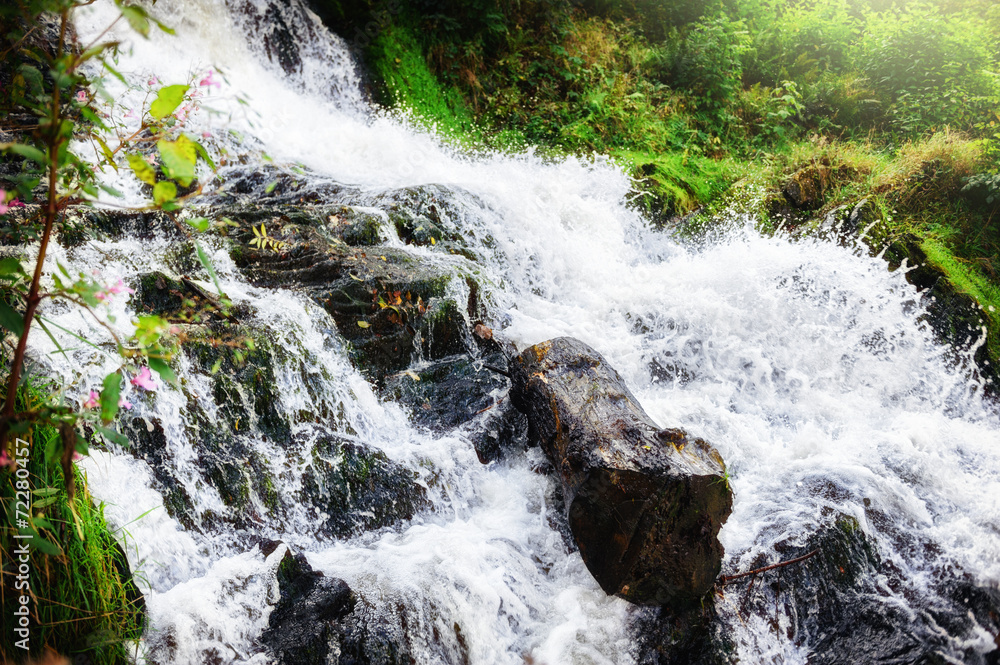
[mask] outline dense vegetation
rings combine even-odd
[[[533,143],[559,152],[609,154],[631,171],[648,195],[638,199],[654,220],[684,231],[700,225],[672,223],[706,204],[715,209],[749,197],[761,200],[756,209],[764,225],[778,207],[774,196],[795,174],[811,167],[822,170],[819,196],[792,212],[793,225],[821,218],[831,209],[867,198],[898,237],[912,238],[961,290],[975,297],[990,318],[992,356],[999,358],[1000,275],[1000,6],[988,0],[940,0],[899,4],[885,0],[718,0],[714,2],[642,0],[445,0],[313,0],[319,14],[364,53],[377,98],[387,106],[402,107],[460,141],[509,149]]]

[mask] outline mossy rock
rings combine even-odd
[[[179,313],[185,308],[186,303],[193,304],[185,286],[181,280],[170,276],[160,270],[140,275],[130,300],[133,309],[138,313],[170,317]]]
[[[268,338],[266,332],[242,325],[222,324],[214,327],[194,326],[187,328],[188,337],[183,350],[197,370],[211,377],[213,395],[218,409],[213,418],[217,427],[222,430],[235,432],[252,430],[278,441],[287,440],[291,434],[291,425],[286,415],[281,412],[276,382],[275,367],[280,361],[278,354],[282,352]]]
[[[344,206],[329,212],[327,219],[333,232],[341,238],[349,246],[373,246],[385,243],[388,239],[388,235],[385,231],[385,226],[388,222],[386,214],[376,209],[348,206]]]
[[[938,340],[950,346],[955,363],[961,367],[969,365],[966,351],[986,330],[987,341],[976,349],[972,357],[976,372],[987,381],[985,385],[988,392],[996,392],[1000,386],[1000,374],[996,360],[990,356],[990,349],[999,346],[996,337],[1000,332],[991,327],[980,306],[972,296],[961,291],[949,278],[945,271],[933,264],[919,239],[911,235],[905,235],[894,240],[880,249],[891,271],[906,267],[906,280],[920,291],[919,301],[925,312],[920,317],[930,326]],[[874,254],[878,245],[873,242],[871,247]]]
[[[830,185],[831,177],[830,167],[822,165],[810,165],[797,171],[786,181],[782,191],[791,205],[800,210],[814,210],[821,207],[825,200],[825,195]]]
[[[420,509],[428,505],[424,488],[416,482],[416,474],[391,461],[380,451],[331,435],[320,435],[312,444],[309,464],[302,474],[301,505],[314,514],[317,524],[317,536],[344,537],[364,531],[382,528],[410,518]]]
[[[315,229],[302,230],[299,226],[292,235],[284,230],[276,235],[287,244],[280,253],[249,249],[239,255],[238,262],[255,285],[295,289],[306,293],[327,310],[335,321],[342,336],[349,344],[352,361],[371,381],[380,382],[386,375],[407,368],[418,350],[439,357],[458,350],[464,333],[457,328],[467,326],[456,305],[442,299],[456,275],[402,249],[389,247],[359,248],[328,241]],[[415,343],[419,332],[428,342],[427,349],[419,349]],[[422,324],[428,311],[432,319],[426,325]]]

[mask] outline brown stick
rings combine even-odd
[[[17,390],[20,380],[29,331],[38,305],[41,300],[40,285],[47,248],[58,209],[58,200],[56,188],[58,177],[58,159],[59,147],[62,141],[59,130],[60,120],[60,87],[55,85],[53,91],[50,137],[48,143],[50,160],[47,205],[45,211],[45,221],[33,278],[26,300],[26,308],[24,318],[24,329],[20,337],[11,365],[0,429],[0,453],[6,452],[9,435],[9,424],[14,415]],[[58,47],[58,53],[62,53],[65,43],[68,20],[68,10],[62,10]]]
[[[822,551],[818,548],[808,553],[787,561],[781,562],[746,572],[738,574],[720,577],[718,584],[723,586],[739,579],[798,563],[808,559]]]

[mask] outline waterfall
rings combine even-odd
[[[941,580],[963,573],[976,586],[1000,585],[1000,415],[922,322],[919,298],[904,276],[861,250],[817,240],[762,235],[737,219],[724,237],[694,248],[653,229],[627,204],[631,182],[606,158],[546,160],[530,152],[465,154],[411,123],[367,106],[348,46],[295,0],[179,1],[155,6],[178,36],[155,34],[147,41],[113,31],[125,43],[118,67],[131,80],[176,83],[213,67],[226,83],[210,89],[188,126],[231,160],[291,168],[312,183],[342,185],[350,203],[378,208],[386,192],[404,187],[441,186],[449,202],[441,223],[464,238],[476,262],[419,249],[430,261],[478,272],[504,339],[521,348],[560,335],[572,335],[595,347],[618,369],[654,421],[712,441],[728,464],[734,511],[720,533],[730,573],[770,562],[843,516],[853,518],[895,573],[873,581],[875,605],[923,618],[941,599]],[[403,633],[420,663],[636,663],[634,624],[645,612],[603,593],[562,533],[552,480],[534,470],[543,462],[537,449],[490,466],[480,464],[465,428],[435,433],[412,423],[407,408],[379,396],[352,365],[332,318],[306,295],[251,286],[219,241],[209,246],[224,291],[274,343],[277,408],[290,424],[292,445],[286,448],[256,429],[231,434],[276,480],[274,502],[251,495],[257,518],[237,529],[227,525],[227,504],[196,470],[200,441],[194,421],[221,408],[212,396],[211,375],[185,355],[177,361],[182,384],[144,395],[127,385],[132,420],[163,431],[162,463],[192,502],[193,525],[168,515],[155,467],[126,450],[96,451],[82,463],[94,496],[105,503],[109,523],[122,532],[152,620],[139,657],[156,662],[268,662],[258,643],[275,599],[275,558],[260,554],[261,538],[283,540],[329,576],[343,579],[375,608],[404,608],[380,617],[388,630]],[[397,526],[334,540],[315,535],[316,514],[299,503],[304,463],[327,434],[365,443],[413,474],[431,504]],[[787,638],[795,608],[747,614],[741,592],[717,598],[719,618],[741,663],[806,663],[811,644]],[[139,276],[172,265],[168,238],[91,240],[79,247],[56,249],[52,258],[76,272],[100,264],[103,278],[135,284]],[[34,336],[31,351],[79,397],[117,365],[109,347],[74,346],[69,363],[46,338]],[[953,660],[990,650],[993,637],[983,628],[945,639],[941,650]],[[101,0],[75,17],[80,36],[96,35],[116,16],[113,2]],[[103,333],[79,313],[50,307],[46,316],[87,339]],[[144,94],[109,81],[120,115]],[[134,313],[123,299],[113,305],[117,331],[128,336]],[[142,195],[124,173],[107,177],[134,204]]]

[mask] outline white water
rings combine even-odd
[[[729,573],[764,558],[776,562],[775,543],[801,544],[836,513],[853,515],[907,582],[884,590],[885,602],[907,605],[931,594],[943,572],[957,566],[985,585],[1000,585],[1000,419],[916,320],[914,289],[882,263],[827,243],[762,237],[748,227],[696,252],[650,230],[624,203],[630,183],[612,164],[571,160],[551,164],[529,155],[464,157],[399,121],[369,112],[357,91],[357,80],[339,40],[299,16],[314,38],[299,75],[288,76],[267,56],[251,19],[233,19],[222,3],[184,0],[157,7],[179,35],[135,42],[118,66],[137,82],[155,74],[166,83],[182,82],[213,67],[225,73],[226,86],[206,90],[215,114],[200,110],[189,119],[191,132],[210,131],[214,148],[303,164],[322,177],[358,185],[373,196],[386,188],[435,183],[459,188],[455,225],[483,257],[497,304],[511,322],[502,334],[521,347],[558,335],[573,335],[594,346],[620,371],[655,421],[713,441],[728,463],[735,497],[733,513],[721,533]],[[411,427],[399,406],[381,402],[348,363],[323,310],[292,294],[248,287],[222,251],[215,253],[227,294],[258,309],[255,325],[266,326],[289,348],[300,350],[278,372],[284,411],[318,403],[345,414],[339,427],[421,474],[435,507],[399,528],[331,544],[314,540],[304,514],[260,528],[304,551],[313,566],[344,580],[373,603],[406,604],[411,644],[421,662],[448,662],[458,623],[473,663],[630,663],[629,605],[604,595],[555,529],[548,479],[530,471],[536,453],[504,465],[481,466],[463,433],[435,437]],[[166,514],[146,463],[124,454],[95,453],[84,465],[95,495],[107,503],[110,522],[127,529],[130,561],[145,577],[152,627],[141,649],[157,662],[198,663],[215,653],[225,662],[266,661],[254,641],[267,624],[275,561],[232,539],[186,530]],[[185,395],[164,387],[152,398],[132,394],[136,414],[164,421],[171,457],[200,510],[226,511],[221,499],[192,469],[196,444],[184,432]],[[718,606],[743,663],[805,663],[809,646],[778,637],[760,617],[739,618],[739,597],[726,596]],[[55,257],[77,270],[99,264],[110,282],[163,266],[166,242],[91,243]],[[75,395],[84,392],[116,364],[83,348],[74,351],[76,371],[54,361]],[[259,451],[288,482],[281,492],[294,496],[296,452],[255,440]],[[110,2],[100,2],[77,18],[81,35],[96,34],[115,14]],[[49,312],[63,325],[97,339],[101,332],[72,312]],[[684,369],[677,380],[654,382],[648,366],[654,361]],[[142,95],[108,88],[125,108],[139,104]],[[183,366],[181,372],[195,393],[208,379]],[[975,650],[987,651],[993,637],[983,631],[968,638]],[[128,310],[118,303],[118,329],[128,334]],[[891,529],[868,521],[876,512],[891,516]],[[35,337],[36,356],[53,350]],[[302,384],[303,371],[312,375],[317,388]],[[137,198],[124,177],[115,185]],[[268,4],[248,1],[262,15]]]

